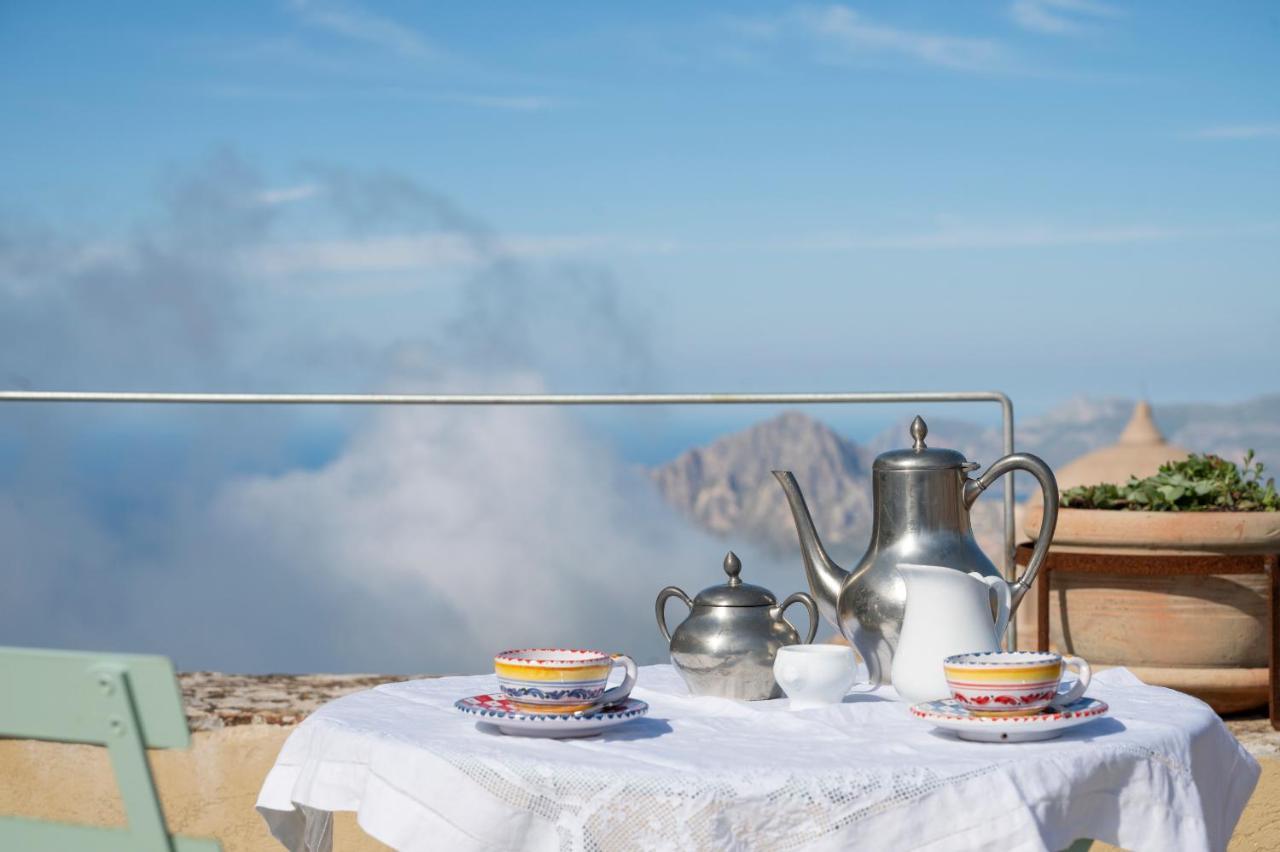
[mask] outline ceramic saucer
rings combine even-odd
[[[464,713],[476,717],[478,721],[495,725],[505,734],[530,737],[566,738],[591,736],[647,714],[649,708],[646,702],[630,697],[619,705],[572,714],[527,712],[518,708],[501,694],[471,696],[455,702],[455,707]]]
[[[940,728],[953,731],[962,739],[983,742],[1025,742],[1052,739],[1070,729],[1106,715],[1109,706],[1100,700],[1084,697],[1063,708],[1051,708],[1034,715],[1006,717],[988,717],[972,715],[953,698],[920,703],[910,707],[911,714]]]

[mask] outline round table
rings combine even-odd
[[[289,849],[328,852],[332,811],[355,811],[359,825],[373,837],[399,850],[717,850],[958,849],[1061,850],[1080,837],[1103,840],[1131,849],[1223,849],[1259,777],[1259,767],[1206,705],[1183,694],[1143,684],[1122,668],[1096,674],[1088,694],[1108,702],[1112,712],[1051,741],[1013,744],[968,743],[912,717],[890,687],[848,695],[842,705],[792,712],[785,699],[757,703],[691,696],[671,666],[643,666],[634,696],[651,704],[649,715],[588,739],[552,740],[505,736],[454,709],[455,699],[497,690],[493,676],[455,677],[389,684],[334,700],[306,719],[286,741],[259,794],[258,807],[273,834]]]

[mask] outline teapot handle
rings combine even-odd
[[[655,609],[659,628],[665,640],[669,643],[671,639],[665,619],[665,604],[670,597],[678,597],[692,610],[693,602],[683,590],[674,586],[668,586],[660,591],[656,600]]]
[[[802,644],[812,644],[817,632],[819,621],[818,609],[815,602],[811,596],[803,592],[796,592],[788,597],[778,609],[778,616],[795,630],[793,625],[785,617],[785,610],[794,603],[802,603],[808,612],[809,620],[809,631]]]
[[[1031,473],[1038,481],[1042,489],[1043,505],[1043,518],[1041,529],[1025,572],[1011,586],[1011,601],[1010,612],[1015,612],[1022,599],[1035,581],[1043,561],[1046,556],[1055,530],[1058,511],[1059,494],[1055,476],[1047,464],[1037,456],[1026,453],[1014,453],[997,460],[979,478],[966,481],[964,489],[964,501],[966,508],[971,507],[979,495],[1001,476],[1015,470],[1021,470]]]

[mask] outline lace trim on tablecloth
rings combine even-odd
[[[905,766],[891,771],[857,769],[781,775],[772,770],[707,775],[625,775],[600,770],[515,762],[459,753],[437,755],[497,799],[555,825],[563,852],[594,852],[624,848],[718,850],[748,838],[752,849],[796,850],[868,818],[911,804],[944,787],[956,785],[1002,770],[1003,761],[949,774],[925,767]],[[1106,749],[1142,761],[1156,761],[1188,785],[1193,781],[1188,767],[1152,749],[1121,743]]]
[[[995,772],[999,763],[948,775],[928,768],[908,767],[890,773],[859,771],[779,775],[775,770],[711,776],[698,772],[697,777],[620,775],[599,770],[552,771],[550,767],[491,760],[460,753],[438,755],[497,799],[555,824],[563,851],[570,852],[636,848],[718,850],[748,838],[752,849],[795,850],[866,818],[910,804],[935,790]]]

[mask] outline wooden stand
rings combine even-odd
[[[1149,576],[1265,574],[1269,577],[1268,613],[1269,629],[1269,716],[1272,728],[1280,730],[1280,595],[1280,554],[1240,555],[1107,553],[1063,552],[1050,549],[1041,568],[1036,590],[1038,603],[1037,626],[1037,648],[1044,651],[1049,649],[1050,597],[1052,575],[1057,572],[1080,574],[1121,574],[1133,576]],[[1021,566],[1028,564],[1032,550],[1031,543],[1022,543],[1016,549],[1016,562]]]

